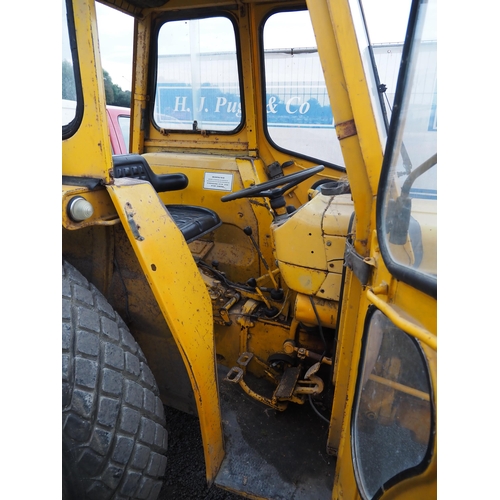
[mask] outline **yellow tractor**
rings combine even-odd
[[[63,99],[73,101],[62,123],[62,328],[62,389],[63,493],[67,499],[157,499],[168,456],[163,404],[199,417],[208,483],[253,499],[280,500],[436,498],[437,344],[437,204],[436,1],[412,0],[405,37],[393,82],[381,80],[361,0],[106,0],[101,2],[134,19],[129,154],[112,154],[94,0],[63,0],[63,79]]]

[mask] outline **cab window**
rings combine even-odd
[[[158,33],[156,86],[153,118],[157,127],[166,129],[195,132],[207,130],[225,133],[235,132],[242,123],[242,109],[235,26],[228,17],[208,17],[197,19],[186,19],[169,21],[162,25]]]
[[[392,485],[406,477],[416,474],[427,466],[427,459],[430,453],[432,437],[432,422],[431,389],[426,359],[417,341],[398,328],[380,311],[374,309],[368,317],[369,323],[364,341],[364,351],[352,421],[352,447],[357,481],[364,499],[377,498]]]
[[[263,26],[263,40],[265,72],[265,106],[266,128],[268,138],[278,149],[331,164],[345,166],[336,132],[330,103],[309,14],[306,10],[290,12],[277,12],[268,17]]]
[[[69,137],[76,129],[78,125],[78,118],[82,113],[82,98],[81,91],[78,79],[78,64],[76,48],[76,40],[74,34],[74,26],[71,2],[66,0],[62,0],[62,118],[63,138]]]

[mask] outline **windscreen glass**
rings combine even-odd
[[[378,238],[384,238],[382,249],[385,262],[393,262],[400,268],[412,269],[413,274],[403,273],[401,279],[421,273],[430,277],[437,277],[437,53],[436,0],[422,1],[415,23],[413,42],[408,53],[408,66],[404,75],[400,76],[395,103],[400,108],[393,111],[393,121],[384,160],[383,172],[380,185],[382,202],[380,214],[381,231]]]

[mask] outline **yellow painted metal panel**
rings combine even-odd
[[[342,280],[342,274],[334,272],[330,272],[326,275],[324,283],[322,283],[317,295],[318,298],[326,299],[334,301],[338,301],[340,297],[341,284]]]
[[[208,482],[213,480],[220,466],[224,453],[215,363],[215,356],[211,302],[206,288],[182,234],[168,214],[150,183],[128,179],[118,179],[114,184],[107,187],[137,257],[176,342],[185,364],[195,395],[203,440]]]
[[[303,209],[298,211],[282,225],[274,229],[274,234],[276,249],[276,258],[282,263],[287,263],[317,270],[327,271],[327,262],[321,224],[323,215],[328,206],[330,199],[322,196],[317,196]]]
[[[284,263],[280,261],[279,266],[281,275],[287,286],[300,293],[303,293],[307,295],[315,295],[319,290],[327,275],[327,272]]]
[[[344,417],[349,421],[349,416],[346,412],[346,400],[352,397],[353,392],[348,392],[349,386],[350,371],[353,361],[353,356],[355,352],[355,330],[360,312],[362,287],[359,281],[349,269],[347,268],[344,286],[344,297],[341,305],[342,313],[339,319],[339,334],[335,356],[334,373],[333,379],[335,386],[335,390],[330,421],[329,432],[327,442],[327,448],[330,453],[338,456],[340,462],[339,454]]]
[[[95,49],[98,45],[98,40],[95,7],[93,0],[81,0],[73,4],[77,44],[83,93],[84,109],[83,118],[79,128],[75,134],[62,142],[62,175],[99,178],[109,183],[110,177],[109,171],[112,165],[111,150],[105,105],[105,91],[99,52]]]
[[[131,121],[130,153],[142,153],[144,150],[144,137],[145,133],[144,122],[148,97],[148,69],[149,45],[151,33],[151,19],[150,15],[146,15],[141,18],[135,20],[134,29],[134,47],[132,84]]]
[[[322,224],[325,235],[340,236],[346,237],[350,219],[354,209],[352,199],[350,194],[336,196],[332,198],[327,211],[325,212]]]

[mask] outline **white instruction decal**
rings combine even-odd
[[[227,191],[231,191],[233,182],[233,174],[216,173],[212,173],[206,172],[204,175],[204,189],[212,190]]]

